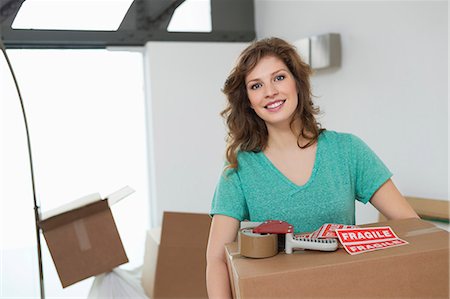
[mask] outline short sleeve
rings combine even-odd
[[[238,171],[234,169],[227,169],[222,174],[218,183],[213,198],[210,214],[211,216],[218,214],[229,216],[241,221],[249,218],[248,214],[248,210],[244,194],[242,190],[241,182],[239,176]]]
[[[359,138],[353,135],[350,135],[350,159],[352,166],[354,178],[356,199],[365,204],[370,200],[373,195],[392,175],[390,171],[376,154]]]

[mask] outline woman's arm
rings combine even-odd
[[[382,214],[388,219],[395,219],[416,218],[420,218],[399,191],[394,184],[390,178],[375,192],[370,201],[373,206]]]
[[[207,289],[209,298],[232,298],[232,296],[226,261],[225,248],[225,244],[235,241],[239,227],[240,222],[234,218],[222,215],[214,215],[212,220],[206,256],[207,260],[206,278],[207,284]]]

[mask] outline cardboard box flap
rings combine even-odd
[[[55,216],[66,213],[70,211],[78,209],[82,207],[87,206],[95,202],[102,200],[101,194],[97,193],[93,193],[72,201],[68,203],[54,209],[42,213],[41,218],[41,222]],[[108,200],[107,201],[110,207],[122,199],[136,191],[128,186],[126,186],[105,197],[104,200]]]
[[[107,200],[110,207],[124,198],[131,194],[135,192],[135,190],[128,186],[125,186],[119,190],[109,195],[105,198]]]
[[[149,236],[148,237],[152,239],[158,246],[160,245],[161,235],[161,227],[157,227],[159,228],[154,228],[149,230],[148,232]]]
[[[74,210],[101,200],[101,197],[99,193],[94,193],[85,196],[81,198],[77,199],[59,207],[42,213],[41,217],[41,221],[43,221],[52,217],[56,216],[60,214],[66,213],[72,210]]]
[[[91,215],[107,208],[113,205],[134,192],[136,191],[128,186],[126,186],[109,195],[104,200],[99,193],[93,193],[46,212],[42,213],[40,225],[43,230],[48,230],[56,227],[56,226],[64,224],[86,216]],[[105,202],[103,204],[99,202]]]
[[[145,291],[149,298],[154,298],[154,286],[158,253],[161,236],[161,227],[157,227],[159,228],[154,228],[147,231],[144,258],[144,263],[142,269],[141,283]]]
[[[39,225],[42,229],[45,232],[63,225],[93,214],[95,214],[105,210],[109,208],[108,204],[106,200],[100,200],[95,202],[94,202],[85,206],[59,214],[46,219],[47,220],[40,221]]]

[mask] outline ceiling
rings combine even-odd
[[[228,42],[246,42],[255,39],[254,12],[254,0],[211,0],[212,32],[168,32],[167,27],[176,8],[186,0],[134,0],[123,21],[117,31],[48,30],[12,29],[11,25],[24,0],[1,0],[0,5],[0,34],[6,48],[103,48],[111,46],[142,46],[148,41],[205,41]]]

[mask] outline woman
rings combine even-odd
[[[242,52],[236,65],[227,79],[223,90],[228,100],[228,105],[222,114],[226,119],[229,131],[226,151],[227,165],[216,188],[211,211],[213,216],[207,252],[207,283],[208,293],[211,298],[229,298],[231,293],[223,245],[235,241],[241,220],[262,221],[270,219],[286,221],[294,226],[296,232],[313,231],[325,223],[355,224],[355,199],[365,203],[369,202],[389,219],[418,217],[390,179],[392,175],[379,158],[356,136],[322,129],[315,117],[320,110],[313,105],[309,78],[312,70],[301,59],[293,46],[278,38],[268,38],[253,43]]]

